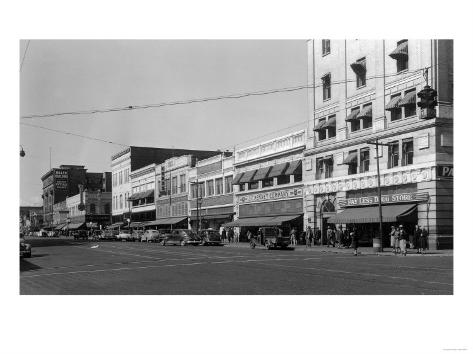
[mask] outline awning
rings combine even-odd
[[[357,109],[355,110],[354,110],[347,116],[345,120],[347,121],[351,121],[357,119],[357,117],[360,112],[360,111],[361,110]]]
[[[324,129],[326,125],[326,120],[319,120],[317,124],[314,128],[314,131],[320,131]]]
[[[95,222],[89,222],[85,225],[89,228],[98,228],[98,224]]]
[[[81,228],[85,223],[83,222],[81,223],[71,223],[68,225],[68,229],[71,230],[75,230]]]
[[[285,162],[287,163],[276,164],[278,165],[273,166],[271,170],[268,175],[268,178],[275,177],[282,175],[285,171],[289,164],[289,163]]]
[[[328,219],[328,223],[340,224],[363,223],[379,223],[379,206],[370,206],[366,207],[348,208],[334,216],[333,216]],[[417,210],[417,204],[399,204],[395,205],[382,205],[382,218],[383,222],[394,222],[407,221],[415,217],[415,214]]]
[[[244,173],[240,180],[240,183],[246,183],[250,182],[254,180],[253,178],[256,173],[256,170],[250,170],[252,171],[248,171],[244,172]]]
[[[233,213],[228,213],[230,214],[223,214],[207,215],[203,215],[201,216],[201,220],[206,220],[223,219],[227,219],[233,217]],[[197,215],[194,215],[190,217],[192,221],[196,221],[198,220]]]
[[[300,160],[295,160],[297,161],[292,161],[289,165],[289,166],[284,173],[284,175],[301,175],[302,173],[302,161]]]
[[[404,41],[399,44],[394,51],[389,54],[390,57],[396,60],[398,60],[403,59],[408,57],[408,41]]]
[[[150,197],[150,196],[154,196],[154,189],[150,189],[152,190],[148,190],[132,194],[129,198],[129,200],[137,200]]]
[[[238,185],[240,182],[240,180],[243,175],[243,173],[239,173],[233,177],[232,185]]]
[[[58,225],[53,229],[58,231],[61,230],[68,224],[65,223],[63,223]]]
[[[343,164],[357,164],[357,151],[352,151],[354,152],[349,152],[349,153],[345,159],[343,160]]]
[[[372,116],[372,106],[371,104],[364,107],[363,108],[360,112],[357,117],[357,119],[367,118],[371,118]]]
[[[366,71],[366,61],[362,60],[364,61],[357,62],[353,62],[355,63],[350,64],[350,66],[355,73],[359,75],[365,73]]]
[[[401,107],[409,105],[415,105],[416,101],[416,91],[411,91],[407,93],[406,93],[404,97],[398,104],[399,107]]]
[[[113,224],[109,226],[108,225],[108,229],[116,229],[120,227],[123,227],[124,223],[122,222],[118,222]]]
[[[258,169],[253,179],[254,180],[256,181],[265,179],[267,176],[272,167],[273,166],[268,166],[270,167],[266,167]]]
[[[221,225],[224,227],[246,227],[279,226],[283,224],[281,223],[293,220],[299,217],[301,215],[289,215],[271,216],[261,217],[243,218]]]
[[[171,217],[169,218],[164,218],[148,222],[144,223],[144,226],[149,226],[168,225],[173,225],[183,221],[187,219],[187,217]]]
[[[328,121],[327,119],[325,126],[323,127],[327,129],[330,128],[336,128],[336,118],[335,116],[333,117],[328,118]]]
[[[143,227],[144,225],[144,223],[142,222],[131,222],[130,225],[130,227],[135,228],[139,227]]]
[[[390,111],[399,108],[399,104],[402,98],[401,99],[401,95],[396,95],[398,96],[393,97],[388,103],[385,108],[385,110]]]

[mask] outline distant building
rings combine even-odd
[[[98,228],[110,225],[111,221],[111,191],[104,192],[100,190],[90,190],[86,189],[75,195],[67,198],[65,202],[67,210],[66,228],[73,229],[91,227]]]
[[[20,206],[20,230],[29,231],[33,231],[38,230],[42,226],[43,220],[43,207],[39,206]]]

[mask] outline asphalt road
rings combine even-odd
[[[316,250],[292,251],[257,249],[252,250],[248,247],[163,246],[155,244],[124,242],[90,242],[61,239],[35,239],[27,241],[33,244],[32,258],[20,259],[20,294],[178,294],[182,295],[227,294],[237,295],[310,294],[372,295],[377,294],[395,295],[404,294],[453,294],[453,256],[419,256],[405,257],[366,255],[355,257],[349,254],[324,253]]]

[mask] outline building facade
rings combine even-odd
[[[222,224],[233,220],[234,211],[233,200],[233,155],[229,152],[225,152],[207,159],[197,161],[196,166],[189,171],[189,189],[190,211],[190,221],[192,229],[204,229],[211,228],[219,231]]]
[[[39,206],[20,206],[20,231],[26,232],[33,231],[39,231],[39,230],[43,223],[43,207]]]
[[[379,235],[379,215],[377,209],[377,177],[376,162],[379,161],[381,190],[383,206],[384,238],[388,238],[388,226],[403,224],[411,233],[415,224],[426,227],[429,232],[429,246],[434,249],[452,246],[453,238],[453,42],[448,40],[315,40],[308,42],[309,73],[308,83],[315,88],[311,91],[309,103],[311,113],[303,172],[305,188],[304,197],[305,211],[304,224],[320,230],[324,236],[328,226],[354,226],[370,239]],[[438,105],[435,119],[423,119],[423,112],[417,106],[417,94],[426,84],[438,91]],[[375,140],[381,143],[376,154]]]
[[[67,223],[67,228],[72,229],[83,227],[92,226],[95,228],[104,228],[111,224],[111,191],[91,190],[86,189],[75,195],[67,198],[65,202],[68,213],[67,216],[67,220],[63,220]]]
[[[132,215],[131,222],[142,223],[140,222],[152,221],[156,219],[155,188],[156,190],[156,164],[151,164],[136,170],[130,174],[131,180],[132,192],[129,203],[131,203],[131,209]]]
[[[240,240],[245,240],[246,231],[250,230],[254,235],[260,226],[279,226],[287,230],[295,228],[299,233],[302,231],[304,210],[303,197],[304,186],[302,174],[303,154],[306,142],[306,136],[305,131],[299,131],[267,141],[236,151],[234,163],[235,175],[232,183],[235,187],[234,194],[234,203],[235,221],[225,224],[225,227],[238,227],[240,234]]]

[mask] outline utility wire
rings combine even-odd
[[[22,59],[20,65],[20,72],[21,72],[23,65],[26,55],[27,52],[29,47],[30,41],[29,39],[27,42],[27,43]]]
[[[180,101],[166,102],[154,104],[138,105],[133,105],[118,107],[97,109],[65,112],[60,112],[45,114],[34,114],[22,116],[19,118],[24,119],[46,118],[64,116],[87,115],[106,113],[124,111],[157,108],[168,106],[183,105],[205,102],[232,99],[239,99],[254,96],[260,96],[286,92],[292,92],[307,89],[313,89],[324,86],[322,83],[317,85],[303,85],[258,91],[226,95],[211,97],[192,99]],[[397,72],[392,74],[384,75],[378,75],[366,77],[366,80],[369,80],[394,76],[399,76]],[[329,83],[332,85],[343,84],[351,82],[356,82],[356,80],[343,80]],[[404,74],[412,73],[416,73],[425,69],[417,69],[419,70],[405,72]]]

